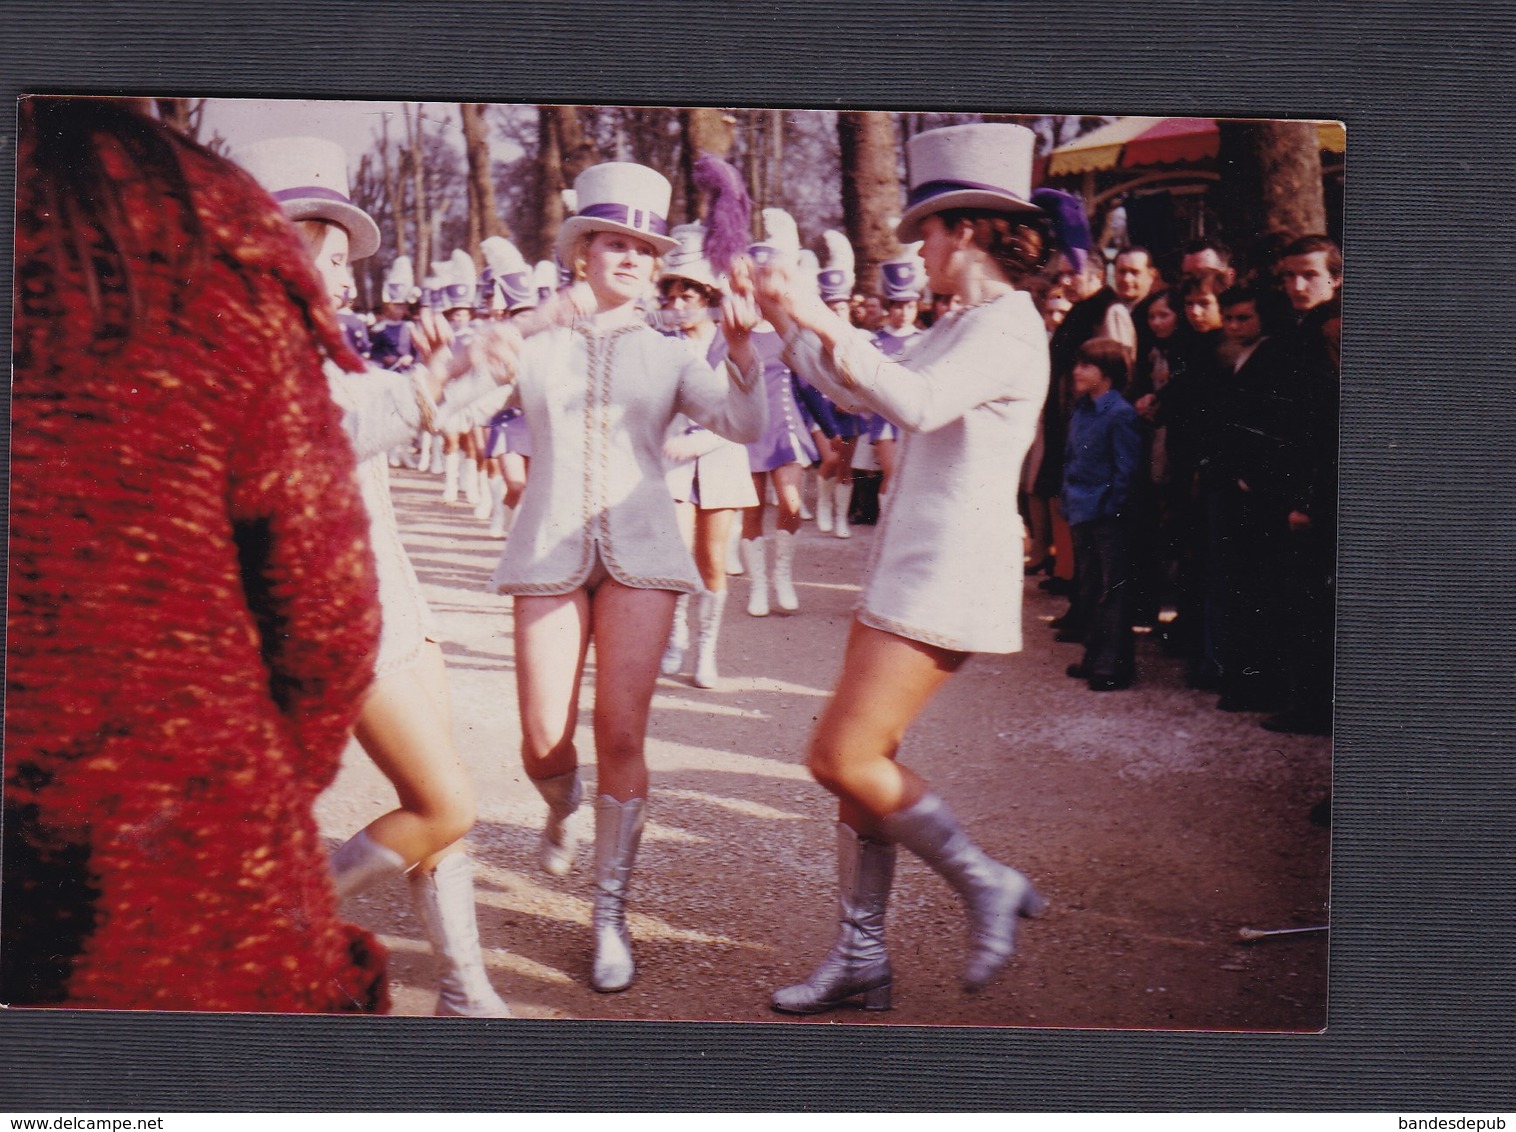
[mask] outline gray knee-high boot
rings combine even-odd
[[[592,916],[594,954],[591,984],[596,991],[614,992],[626,989],[632,983],[634,972],[630,936],[626,921],[626,905],[632,869],[644,826],[645,798],[634,798],[621,803],[606,794],[596,800],[596,877]]]
[[[365,830],[361,830],[331,854],[328,863],[339,899],[345,899],[378,883],[387,877],[396,876],[405,871],[407,863],[401,855],[376,841]]]
[[[408,878],[414,904],[421,916],[434,951],[445,967],[434,1014],[440,1016],[511,1017],[510,1009],[491,986],[484,966],[478,935],[471,859],[462,852],[445,857],[431,873],[417,867]]]
[[[985,985],[1013,954],[1017,916],[1038,916],[1047,905],[1024,875],[984,854],[963,830],[945,802],[936,793],[927,793],[918,802],[879,821],[881,829],[888,837],[912,851],[958,891],[969,914],[972,949],[961,979],[966,990],[975,990]]]
[[[582,788],[577,767],[574,771],[543,779],[529,779],[548,805],[548,815],[539,844],[538,863],[549,875],[562,876],[571,871],[574,865],[577,837],[568,822],[582,802]]]
[[[776,991],[770,1001],[776,1011],[801,1014],[820,1013],[862,996],[862,1005],[869,1010],[886,1010],[891,1004],[892,971],[885,945],[884,921],[895,868],[896,846],[861,836],[844,823],[837,822],[839,930],[831,950],[805,982]]]

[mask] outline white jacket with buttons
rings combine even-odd
[[[875,411],[902,429],[887,505],[876,532],[871,564],[857,612],[858,620],[874,628],[956,651],[1010,653],[1022,648],[1023,528],[1017,506],[1018,477],[1046,396],[1050,374],[1046,332],[1029,295],[1012,291],[993,302],[948,317],[912,341],[898,361],[885,357],[862,330],[849,335],[834,352],[822,351],[819,341],[807,333],[793,337],[786,350],[791,364],[845,412]]]
[[[746,443],[762,434],[767,414],[759,374],[742,375],[729,362],[719,373],[683,345],[637,320],[601,330],[589,319],[544,332],[525,341],[509,392],[478,400],[477,376],[464,377],[448,388],[448,401],[464,403],[464,412],[445,415],[446,428],[471,426],[476,415],[518,403],[524,411],[534,447],[527,483],[507,545],[492,578],[492,588],[506,594],[550,595],[572,592],[590,576],[597,550],[610,575],[627,586],[696,592],[701,588],[693,560],[681,537],[664,473],[663,443],[671,421],[680,413],[727,439]]]

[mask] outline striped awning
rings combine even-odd
[[[1196,163],[1216,158],[1219,146],[1219,132],[1215,118],[1164,118],[1133,116],[1119,119],[1052,151],[1047,164],[1047,176],[1054,177],[1113,170]],[[1319,121],[1317,125],[1322,151],[1340,154],[1345,151],[1345,127],[1339,121]]]

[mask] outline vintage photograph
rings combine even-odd
[[[1333,654],[1345,131],[1324,106],[1322,120],[591,105],[32,96],[19,103],[0,996],[6,1007],[754,1023],[1314,1032],[1328,1028]]]

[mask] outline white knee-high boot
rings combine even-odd
[[[750,590],[747,611],[750,616],[759,617],[767,616],[770,612],[766,550],[767,538],[761,537],[742,540],[742,558],[750,583]]]
[[[445,453],[443,461],[445,478],[442,498],[445,503],[452,503],[457,501],[460,487],[460,471],[462,459],[462,452],[458,449]]]
[[[860,836],[842,821],[837,823],[839,929],[831,950],[805,982],[776,991],[771,1000],[774,1010],[800,1014],[821,1013],[861,996],[865,1009],[884,1010],[891,1005],[892,971],[885,944],[884,921],[896,863],[895,845]]]
[[[834,490],[834,519],[833,534],[840,539],[852,538],[852,534],[848,518],[853,492],[853,484],[838,482]]]
[[[511,1017],[509,1007],[492,988],[485,970],[477,929],[472,863],[466,853],[458,852],[445,857],[433,871],[414,869],[409,879],[413,902],[425,925],[433,950],[445,967],[434,1012],[437,1016]]]
[[[473,514],[476,519],[489,520],[493,509],[495,477],[491,477],[475,465],[475,469],[473,493],[471,499],[474,504]],[[497,481],[503,486],[503,478]]]
[[[673,623],[660,664],[660,672],[667,677],[675,675],[682,669],[685,652],[689,649],[690,640],[688,618],[689,595],[683,593],[676,601]]]
[[[646,799],[634,798],[621,803],[606,794],[596,800],[596,878],[592,917],[594,952],[591,984],[594,990],[608,993],[624,990],[631,984],[635,971],[626,919],[626,907],[632,870],[644,826]]]
[[[477,504],[480,492],[479,487],[481,478],[476,461],[465,452],[460,461],[459,487],[461,497],[468,503],[472,505]]]
[[[816,518],[817,530],[823,533],[831,533],[834,527],[833,510],[833,491],[837,481],[818,476],[817,485],[817,501]]]
[[[583,794],[578,769],[543,779],[531,778],[530,780],[548,806],[548,815],[539,844],[538,863],[549,874],[559,876],[567,874],[574,867],[577,836],[570,824],[570,820],[581,804]]]
[[[407,867],[406,861],[400,854],[376,841],[365,830],[361,830],[330,855],[328,863],[339,899],[345,899],[372,886],[389,877],[400,875]]]
[[[798,609],[798,596],[793,583],[793,565],[797,537],[796,533],[778,529],[773,537],[775,550],[773,579],[776,604],[783,611],[792,612]]]
[[[693,681],[696,686],[705,689],[715,688],[719,678],[717,668],[716,653],[721,621],[727,596],[726,591],[714,592],[707,590],[699,594],[697,618],[698,631],[696,660]]]
[[[941,876],[959,893],[968,912],[972,949],[961,979],[966,990],[976,990],[988,982],[1013,954],[1017,918],[1040,915],[1047,905],[1028,879],[1019,872],[989,857],[972,842],[941,797],[929,792],[916,803],[881,820],[880,828],[889,838],[912,851]]]
[[[495,477],[489,479],[489,487],[491,508],[490,515],[489,537],[502,539],[507,536],[513,512],[505,505],[506,485],[503,479]]]
[[[423,472],[431,472],[431,459],[432,445],[434,438],[433,433],[421,431],[419,441],[419,450],[414,467]]]

